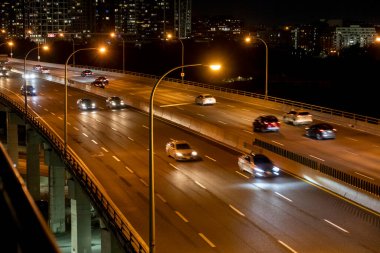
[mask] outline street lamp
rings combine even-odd
[[[125,73],[125,41],[122,35],[118,36],[122,39],[122,44],[123,52],[122,56],[123,66],[123,73]],[[116,37],[116,35],[113,31],[110,35],[112,38]]]
[[[259,40],[265,45],[266,51],[266,67],[265,84],[265,99],[267,99],[268,95],[268,47],[265,41],[262,39],[258,37],[254,37],[254,39],[258,39]],[[248,43],[252,42],[251,41],[251,37],[246,37],[245,40]]]
[[[76,53],[80,51],[91,50],[99,50],[100,53],[104,53],[106,49],[103,47],[99,47],[101,48],[85,48],[79,49],[70,54],[67,59],[65,63],[65,95],[64,108],[65,106],[64,115],[64,148],[65,156],[67,153],[67,104],[68,92],[68,88],[67,71],[68,63],[71,57]]]
[[[40,45],[29,50],[24,59],[24,87],[25,103],[25,119],[26,121],[27,109],[27,90],[26,85],[27,87],[27,83],[26,78],[27,80],[26,71],[26,60],[28,56],[32,51],[40,48]],[[49,50],[49,47],[45,45],[42,47],[44,51]]]
[[[155,214],[154,185],[155,185],[154,180],[154,147],[153,122],[154,114],[153,107],[154,95],[157,87],[162,80],[170,73],[178,69],[181,69],[189,67],[194,67],[201,66],[208,67],[212,70],[218,70],[222,67],[219,65],[190,64],[192,65],[183,65],[173,68],[160,77],[155,84],[152,89],[150,97],[149,116],[149,253],[155,253]]]
[[[10,53],[11,58],[13,58],[13,51],[12,51],[14,43],[11,41],[9,42],[8,43],[8,44],[10,47],[11,52]]]
[[[180,38],[176,38],[180,41],[181,45],[181,64],[183,67],[184,63],[184,46],[183,42]],[[184,82],[184,78],[185,74],[183,68],[182,66],[181,73],[182,85]],[[173,35],[172,37],[172,34],[168,34],[167,36],[168,40],[172,39]]]

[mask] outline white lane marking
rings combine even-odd
[[[55,113],[51,112],[51,114],[55,116]]]
[[[124,118],[128,118],[124,115],[119,115],[120,117],[126,119]]]
[[[170,163],[169,164],[170,166],[177,170],[181,170],[179,168],[174,165]]]
[[[133,96],[136,94],[134,93],[128,93]]]
[[[39,103],[38,106],[38,107],[42,107]]]
[[[184,111],[186,109],[180,108],[182,107],[177,107],[177,109]]]
[[[317,159],[321,161],[326,161],[323,159],[312,155],[308,155],[311,157]]]
[[[194,181],[197,185],[204,189],[206,189],[206,187],[197,181]]]
[[[58,119],[63,120],[63,118],[62,117],[58,117]]]
[[[67,122],[67,125],[71,125],[71,123]]]
[[[111,129],[115,131],[116,131],[118,130],[112,127]]]
[[[249,177],[238,171],[235,171],[236,173],[246,178],[247,179],[249,179]]]
[[[276,194],[290,202],[294,202],[292,200],[277,192],[274,193]]]
[[[95,119],[99,124],[101,121],[97,119]]]
[[[129,172],[133,174],[135,172],[127,166],[124,167],[129,171]]]
[[[218,120],[219,123],[220,121],[220,123],[225,125],[228,124],[222,121]]]
[[[205,156],[205,157],[215,162],[216,162],[216,160],[206,155]]]
[[[85,133],[81,133],[86,137],[87,137],[89,136]]]
[[[176,211],[175,212],[184,222],[188,223],[189,222],[180,212]]]
[[[344,138],[354,141],[356,141],[356,142],[360,140],[358,140],[353,138],[347,137]]]
[[[144,125],[141,126],[144,128],[149,129],[149,127]]]
[[[240,118],[246,121],[252,121],[252,119],[248,118]]]
[[[141,181],[144,185],[145,186],[147,187],[148,185],[142,178],[138,179],[140,180],[140,183]]]
[[[79,131],[79,129],[75,127],[72,127],[76,130]]]
[[[156,194],[156,195],[162,202],[167,203],[166,199],[159,194]]]
[[[118,162],[120,162],[120,159],[118,157],[114,156],[111,156]]]
[[[354,172],[354,173],[366,178],[371,179],[369,180],[374,180],[374,178],[372,178],[363,174],[362,174],[358,172]]]
[[[166,105],[162,105],[159,107],[170,107],[175,106],[186,105],[193,104],[191,103],[181,103],[177,104],[172,104]]]
[[[285,145],[276,141],[271,140],[273,141],[272,142],[277,144],[281,146],[283,146]]]
[[[48,109],[44,108],[44,110],[48,112]]]
[[[102,147],[100,148],[102,149],[106,152],[109,152],[106,148]]]
[[[130,137],[127,137],[129,140],[134,141],[134,139]]]
[[[205,115],[198,113],[196,114],[200,116],[202,117],[205,117]]]
[[[245,214],[236,208],[232,205],[230,203],[229,207],[237,213],[242,216],[245,217]]]
[[[348,233],[350,232],[337,225],[326,219],[324,219],[324,221],[337,228],[346,233]]]
[[[280,240],[277,241],[289,250],[294,253],[297,253],[297,251],[296,251],[286,244]]]
[[[244,129],[243,130],[243,131],[253,135],[254,133],[248,130]]]
[[[227,104],[226,106],[233,108],[235,108],[235,106]]]
[[[358,156],[358,154],[347,150],[342,150],[348,153],[353,155]]]
[[[251,110],[244,108],[243,108],[240,110],[247,111],[249,112]]]
[[[212,243],[204,234],[200,233],[198,233],[201,238],[207,243],[208,243],[210,247],[215,248],[216,247],[215,244]]]
[[[95,144],[99,144],[94,140],[91,141]]]

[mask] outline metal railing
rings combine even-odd
[[[139,235],[106,193],[101,185],[77,155],[69,148],[65,155],[63,140],[51,129],[47,126],[44,125],[28,111],[27,115],[27,120],[30,125],[51,144],[52,148],[58,153],[69,171],[80,184],[89,196],[93,205],[102,216],[104,220],[110,227],[119,240],[124,250],[131,253],[147,253],[148,249],[147,245]],[[24,106],[11,100],[9,97],[2,93],[0,93],[0,102],[17,113],[20,117],[24,117],[25,113],[25,109]]]
[[[333,167],[299,154],[293,152],[256,138],[253,144],[257,146],[296,162],[304,165],[320,172],[333,178],[350,185],[374,195],[380,198],[380,185],[374,183],[357,177],[341,170],[337,169]]]

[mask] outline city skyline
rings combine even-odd
[[[216,0],[210,0],[206,2],[195,0],[193,3],[193,12],[194,16],[229,15],[242,19],[249,25],[260,24],[277,25],[286,24],[309,23],[317,21],[321,19],[342,19],[354,22],[366,22],[376,24],[380,23],[380,17],[377,12],[380,6],[380,2],[373,0],[367,0],[360,4],[344,1],[330,1],[324,0],[320,1],[308,2],[296,0],[278,2],[274,0],[260,1],[243,0],[232,2],[225,0],[218,1]]]

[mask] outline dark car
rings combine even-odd
[[[266,115],[264,116],[259,116],[258,119],[257,117],[253,123],[253,131],[256,132],[264,132],[273,131],[278,132],[280,128],[280,123],[276,116],[270,115]]]
[[[24,84],[23,86],[22,84],[20,91],[22,95],[25,95],[26,92],[26,95],[35,96],[36,94],[36,89],[31,85],[26,85],[26,89]]]
[[[331,125],[327,123],[318,123],[305,128],[305,134],[306,136],[315,138],[319,140],[328,139],[335,139],[336,137],[336,129]]]
[[[103,76],[100,76],[98,77],[94,80],[102,83],[105,85],[108,85],[109,83],[109,81],[107,77]]]
[[[88,98],[80,98],[82,99],[78,99],[77,102],[78,109],[83,110],[91,110],[96,109],[96,103],[92,100]]]
[[[270,177],[279,176],[280,174],[280,169],[276,166],[273,163],[268,157],[262,154],[256,154],[250,153],[252,154],[242,155],[238,158],[238,165],[240,169],[240,170],[245,171],[249,173],[254,177]]]
[[[107,108],[113,109],[116,108],[121,108],[125,107],[124,101],[119,97],[115,96],[111,96],[106,99],[106,104]]]
[[[6,69],[0,68],[0,77],[8,77],[9,76],[9,72],[8,69]]]
[[[91,86],[92,85],[96,87],[105,88],[105,83],[99,80],[93,80],[95,81],[91,82]]]
[[[92,76],[93,74],[94,73],[90,70],[85,70],[81,72],[81,76],[83,77]]]

